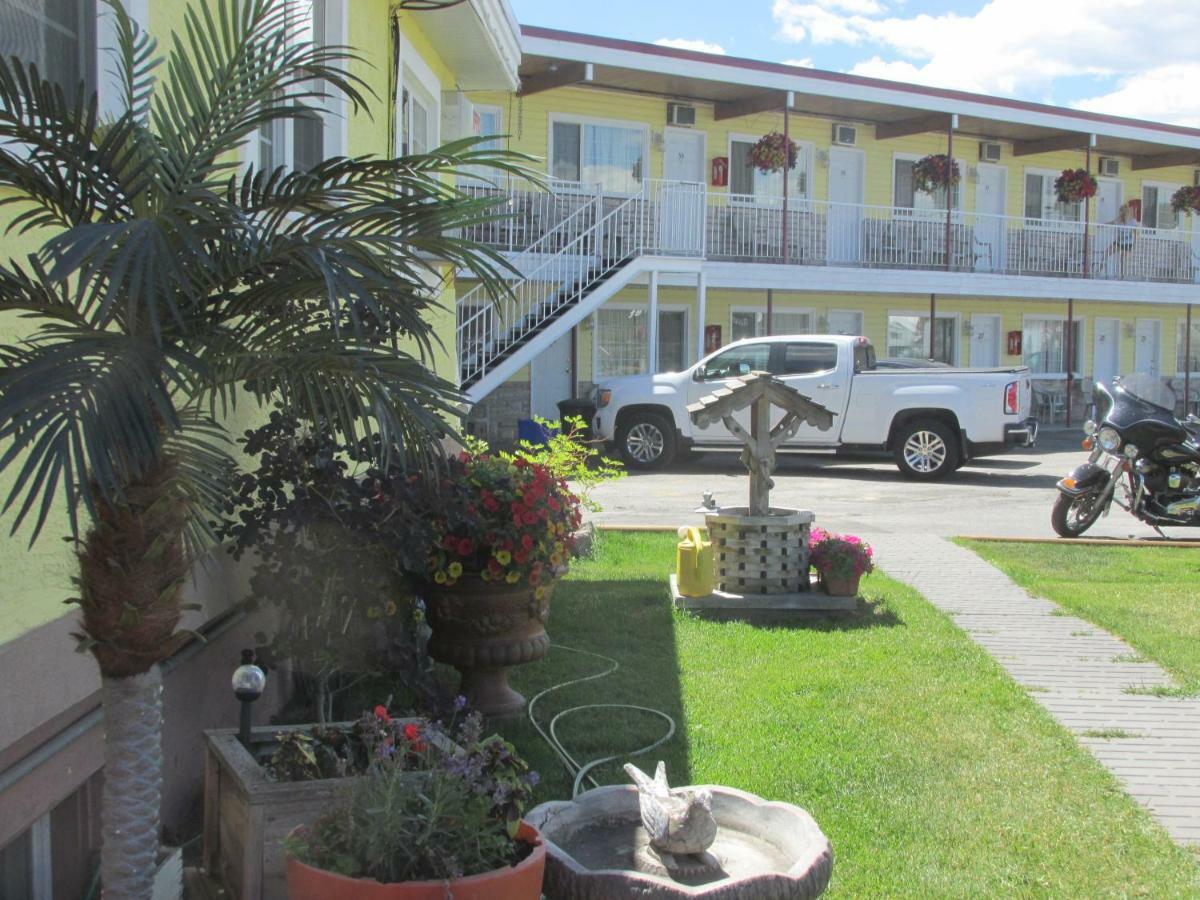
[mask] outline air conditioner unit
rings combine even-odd
[[[474,105],[462,91],[455,90],[442,92],[442,106],[441,139],[447,141],[479,135],[480,123]]]
[[[989,163],[997,163],[1000,161],[1002,152],[1002,144],[995,142],[979,141],[979,161]]]
[[[1119,160],[1114,158],[1100,157],[1098,167],[1098,174],[1107,177],[1115,177],[1119,176],[1120,170]]]
[[[667,124],[677,126],[694,126],[696,121],[696,114],[695,107],[686,104],[678,103],[667,103]]]
[[[855,126],[840,124],[833,124],[833,130],[832,143],[836,145],[851,146],[855,146],[857,139],[857,130]]]

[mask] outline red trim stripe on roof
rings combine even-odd
[[[692,61],[733,68],[809,78],[831,82],[898,91],[919,95],[1069,117],[1089,122],[1139,127],[1192,137],[1200,137],[1200,129],[1105,114],[956,90],[945,89],[816,69],[804,68],[754,59],[701,52],[617,38],[606,37],[537,26],[521,25],[521,34],[525,36]]]

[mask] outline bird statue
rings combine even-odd
[[[687,855],[705,853],[716,839],[717,825],[712,812],[712,796],[710,791],[685,788],[671,789],[668,785],[664,761],[659,761],[653,779],[632,764],[626,762],[624,769],[634,782],[639,792],[639,808],[642,822],[649,836],[651,846],[661,854]]]

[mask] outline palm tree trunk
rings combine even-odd
[[[162,720],[162,685],[158,666],[142,674],[119,678],[102,676],[102,702],[105,726],[102,830],[101,883],[105,900],[147,900],[151,897],[158,853],[162,780],[161,724]]]

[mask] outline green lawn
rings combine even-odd
[[[646,769],[664,757],[674,783],[719,782],[805,806],[829,835],[836,854],[832,897],[1198,896],[1200,872],[1192,855],[1179,849],[1119,787],[1116,782],[978,648],[915,592],[878,574],[863,583],[873,605],[858,615],[777,629],[698,620],[671,613],[665,584],[677,539],[669,534],[605,534],[595,559],[578,563],[555,594],[549,627],[556,644],[608,654],[622,664],[616,675],[554,693],[539,708],[540,722],[569,705],[624,702],[659,708],[678,718],[679,731],[666,747],[639,761]],[[662,732],[662,722],[634,714],[597,710],[561,720],[559,731],[573,753],[586,760],[648,742]],[[555,683],[604,668],[595,660],[553,648],[546,661],[512,670],[512,681],[527,697]],[[570,785],[559,763],[526,721],[502,729],[543,774],[540,799],[565,796]],[[598,775],[603,783],[626,781],[617,765],[607,766]]]
[[[1182,689],[1192,694],[1200,690],[1200,551],[1189,549],[962,541],[1032,594],[1047,598],[1094,624],[1123,638],[1145,657],[1159,663],[1179,680]]]

